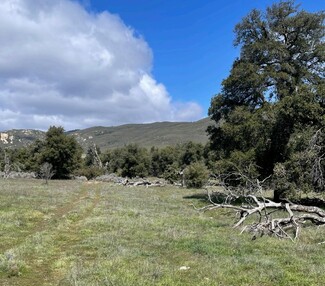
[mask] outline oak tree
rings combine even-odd
[[[293,1],[284,1],[273,5],[264,12],[255,9],[244,18],[235,28],[235,45],[240,47],[240,55],[234,62],[229,75],[222,83],[222,91],[212,99],[209,114],[216,124],[208,128],[211,147],[217,155],[217,159],[230,159],[236,151],[251,155],[251,163],[256,165],[261,176],[267,176],[273,173],[274,166],[278,163],[290,162],[298,150],[290,148],[293,135],[302,132],[307,129],[314,133],[325,126],[325,88],[324,79],[325,65],[324,22],[325,12],[310,13],[300,9]],[[288,180],[295,181],[294,177]],[[325,152],[322,148],[321,155]],[[246,160],[248,156],[242,156]]]

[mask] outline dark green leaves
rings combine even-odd
[[[235,28],[236,37],[235,44],[241,48],[240,57],[234,61],[230,74],[222,83],[223,87],[222,92],[212,99],[209,114],[216,124],[208,129],[210,136],[210,142],[220,166],[220,161],[226,162],[231,161],[238,166],[250,164],[256,166],[260,176],[266,176],[272,174],[274,167],[280,163],[288,169],[293,168],[307,174],[303,178],[311,177],[310,171],[303,168],[311,168],[309,156],[299,156],[308,151],[295,149],[290,144],[293,137],[298,138],[306,129],[314,131],[325,128],[325,96],[324,79],[325,63],[324,26],[325,12],[311,13],[300,10],[293,1],[283,1],[270,7],[264,12],[254,10],[241,21]],[[289,184],[295,182],[295,187],[303,186],[301,176],[293,175],[287,177]],[[316,154],[321,158],[325,156],[323,151]],[[286,170],[291,174],[298,174],[293,170]],[[309,179],[310,187],[315,181]],[[322,164],[319,170],[324,172]]]

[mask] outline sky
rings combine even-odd
[[[51,125],[62,126],[67,130],[77,129],[95,126],[110,126],[128,123],[145,123],[159,121],[194,121],[206,117],[211,98],[220,91],[222,80],[228,76],[233,61],[239,54],[239,49],[233,46],[234,35],[233,30],[235,25],[254,8],[262,10],[278,1],[264,0],[172,0],[0,0],[0,130],[31,128],[45,130]],[[300,0],[301,8],[311,12],[325,10],[325,0]]]

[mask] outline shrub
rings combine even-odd
[[[168,182],[173,184],[174,183],[180,180],[180,171],[179,167],[177,163],[174,163],[166,167],[166,169],[163,174],[163,178],[168,181]]]
[[[208,180],[208,177],[209,173],[207,167],[201,162],[195,162],[190,165],[185,169],[184,174],[184,178],[186,187],[191,188],[200,188],[204,186]]]
[[[88,180],[93,179],[97,177],[105,174],[105,169],[95,166],[88,166],[90,167],[85,167],[78,170],[74,173],[78,176],[85,176]]]

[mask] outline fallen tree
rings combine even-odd
[[[278,203],[264,196],[265,192],[265,183],[269,177],[261,181],[251,178],[243,172],[239,171],[231,174],[241,183],[236,187],[228,186],[224,181],[225,176],[219,176],[220,181],[219,188],[223,188],[223,192],[218,191],[212,192],[207,189],[208,193],[208,198],[209,204],[199,209],[201,211],[209,211],[219,209],[229,209],[234,211],[237,215],[237,219],[233,227],[236,228],[242,228],[241,233],[247,231],[253,234],[253,239],[266,235],[273,236],[283,239],[289,239],[294,241],[298,238],[301,228],[305,225],[325,225],[325,210],[319,207],[315,206],[304,205],[284,199]]]
[[[146,186],[147,188],[150,187],[162,187],[166,185],[166,183],[162,181],[152,181],[154,182],[147,180],[142,179],[144,180],[135,181],[131,181],[127,179],[123,182],[124,187],[125,186],[135,187],[138,186]]]
[[[293,241],[297,239],[301,227],[308,222],[317,225],[325,225],[325,211],[320,208],[313,206],[307,206],[293,203],[289,201],[285,201],[277,203],[264,197],[260,197],[253,195],[249,195],[237,196],[231,193],[226,195],[223,193],[214,193],[212,194],[208,194],[210,204],[199,209],[202,211],[209,211],[223,208],[233,210],[237,213],[238,219],[233,227],[236,228],[243,226],[241,233],[245,231],[248,231],[254,234],[252,239],[255,239],[259,236],[268,235],[272,235],[277,237],[290,239]],[[248,224],[244,225],[245,221],[250,217],[254,217],[254,221]],[[223,197],[223,203],[215,202],[215,197]]]

